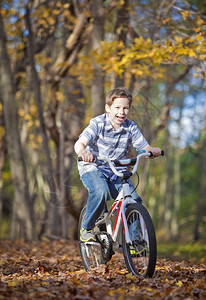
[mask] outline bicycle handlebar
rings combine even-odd
[[[111,161],[108,157],[104,156],[99,157],[95,157],[93,161],[95,162],[99,160],[103,160],[107,162],[114,173],[115,174],[119,177],[123,177],[124,176],[123,173],[116,170],[115,166],[126,166],[133,165],[134,167],[131,173],[133,175],[137,170],[140,158],[143,157],[147,157],[145,156],[152,157],[153,155],[153,154],[150,150],[149,152],[145,152],[138,154],[136,158],[130,159],[126,159]],[[78,161],[83,161],[82,157],[78,157]],[[164,156],[164,150],[161,150],[161,155]]]

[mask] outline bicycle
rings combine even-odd
[[[136,158],[130,159],[125,159],[112,161],[106,157],[96,158],[95,162],[99,164],[108,163],[113,172],[118,176],[121,177],[122,185],[122,189],[117,197],[114,201],[110,210],[102,213],[102,214],[96,222],[95,227],[93,230],[97,238],[97,242],[80,242],[80,229],[84,220],[86,205],[82,210],[80,215],[78,228],[79,236],[79,244],[80,252],[83,264],[86,271],[101,264],[105,264],[110,261],[114,253],[114,250],[118,250],[122,248],[125,262],[128,271],[134,275],[142,278],[147,277],[152,277],[155,270],[157,254],[156,236],[153,223],[149,213],[144,205],[136,202],[131,196],[129,186],[128,179],[137,172],[137,170],[140,158],[154,155],[150,152],[146,153],[144,150],[139,152]],[[133,170],[120,172],[115,168],[119,166],[133,166]],[[112,223],[111,218],[114,217],[114,222]],[[160,155],[164,155],[163,149]]]

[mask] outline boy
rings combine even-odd
[[[142,150],[151,151],[153,154],[153,158],[162,154],[160,148],[152,148],[148,143],[137,127],[136,123],[127,119],[132,102],[132,95],[126,88],[120,87],[110,91],[106,97],[106,103],[105,107],[106,113],[91,119],[90,123],[84,130],[75,144],[74,148],[77,155],[82,157],[83,162],[77,162],[81,180],[88,191],[88,198],[84,223],[83,223],[80,234],[80,240],[84,242],[89,241],[96,241],[96,237],[92,232],[96,221],[104,209],[106,201],[110,199],[111,197],[115,199],[121,189],[121,179],[114,174],[108,165],[97,166],[93,161],[93,156],[107,156],[112,160],[119,159],[123,159],[127,156],[130,146],[132,146],[138,151]],[[137,202],[141,202],[141,198],[137,194],[130,180],[131,193],[133,197]]]

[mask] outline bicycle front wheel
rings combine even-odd
[[[126,213],[126,218],[132,244],[127,244],[125,240],[125,235],[123,231],[123,242],[122,244],[125,263],[129,272],[136,276],[141,277],[152,277],[154,273],[156,264],[157,253],[156,238],[155,231],[152,220],[146,208],[141,204],[132,204],[127,206]]]

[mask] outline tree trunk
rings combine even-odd
[[[175,147],[174,156],[174,204],[174,211],[172,219],[171,228],[172,235],[176,240],[179,236],[179,213],[181,202],[181,195],[180,190],[181,192],[180,169],[180,135],[177,140],[177,146]],[[179,132],[181,132],[181,126],[182,112],[184,101],[184,94],[180,100],[179,107],[179,118],[178,122]]]
[[[173,200],[173,185],[172,181],[173,175],[173,151],[172,146],[169,140],[169,132],[168,127],[167,125],[166,134],[168,140],[166,144],[167,153],[166,166],[166,172],[165,177],[166,183],[165,192],[163,196],[163,219],[163,223],[164,233],[167,239],[169,236],[169,234],[171,226],[172,210]]]
[[[45,120],[47,129],[48,129],[54,142],[56,147],[57,159],[56,173],[58,174],[56,182],[57,186],[58,195],[60,203],[66,201],[66,207],[60,209],[56,209],[56,213],[58,212],[63,219],[60,219],[59,227],[63,228],[64,233],[66,224],[65,219],[65,214],[64,210],[66,210],[77,220],[79,216],[79,210],[75,205],[69,188],[71,160],[74,152],[73,147],[79,133],[79,127],[82,123],[83,118],[81,112],[76,115],[75,116],[76,108],[78,112],[83,108],[81,103],[84,96],[77,95],[75,99],[76,92],[79,89],[81,92],[81,88],[76,89],[76,91],[72,83],[71,89],[73,89],[70,102],[67,108],[67,102],[66,104],[66,108],[61,121],[62,128],[57,128],[56,121],[56,117],[58,110],[58,106],[57,93],[62,80],[67,77],[69,69],[75,62],[79,52],[91,36],[92,26],[87,23],[87,12],[88,7],[86,5],[84,13],[79,14],[77,21],[72,32],[66,40],[65,45],[59,52],[58,56],[53,64],[48,69],[46,68],[49,85],[51,92],[51,100],[48,106],[47,116]],[[66,132],[62,132],[63,128],[66,128]],[[58,227],[53,219],[54,226]],[[63,161],[61,155],[64,154]],[[59,176],[60,172],[62,176]],[[90,1],[88,1],[89,6]],[[69,120],[68,123],[67,116]]]
[[[84,98],[82,87],[80,83],[77,78],[73,77],[69,77],[69,83],[65,81],[65,97],[67,101],[64,106],[64,113],[62,116],[62,129],[64,133],[64,140],[62,140],[64,151],[64,161],[59,165],[62,165],[61,172],[63,176],[63,182],[62,189],[64,189],[66,207],[71,214],[74,218],[73,224],[77,222],[79,217],[82,201],[87,200],[79,196],[79,203],[75,206],[70,192],[73,187],[74,186],[75,190],[77,186],[75,182],[73,184],[72,180],[73,164],[77,165],[76,164],[76,157],[74,158],[74,145],[82,129],[83,122],[85,115],[85,107]],[[73,225],[73,238],[77,240],[77,225]],[[80,195],[80,192],[77,193]]]
[[[20,136],[18,128],[18,124],[17,109],[15,99],[15,94],[13,88],[13,82],[11,68],[9,58],[6,47],[6,33],[5,35],[3,20],[0,13],[0,72],[0,77],[1,91],[3,95],[3,102],[5,122],[8,151],[12,178],[15,193],[15,197],[14,199],[16,207],[15,213],[22,232],[22,237],[28,240],[32,240],[34,236],[34,221],[32,217],[32,212],[33,210],[29,193],[28,189],[27,174],[26,167],[24,159],[23,152],[20,141]]]
[[[92,105],[92,116],[94,117],[103,113],[105,108],[104,91],[104,75],[101,66],[93,62],[94,78],[92,81],[91,93]],[[103,0],[93,0],[92,3],[93,26],[92,39],[92,50],[96,50],[100,47],[100,43],[104,38],[104,13]]]
[[[205,173],[206,175],[206,154],[205,156],[206,150],[206,141],[204,141],[204,143],[202,147],[202,152],[200,156],[200,174],[201,178],[199,194],[197,201],[196,207],[196,211],[194,229],[194,240],[196,241],[200,238],[199,229],[199,224],[201,223],[202,217],[203,203],[204,203],[206,188]]]
[[[149,77],[145,88],[145,94],[144,92],[145,98],[144,109],[141,127],[140,126],[140,130],[146,138],[149,143],[150,143],[150,134],[149,136],[150,128],[150,124],[151,120],[150,120],[148,111],[150,95],[151,91],[151,83]],[[150,161],[145,159],[143,171],[141,179],[142,184],[141,185],[141,196],[145,202],[145,205],[149,200],[146,196],[146,188],[148,172],[149,171]]]
[[[194,240],[196,241],[198,240],[200,236],[199,231],[199,224],[201,223],[202,217],[203,205],[205,197],[206,187],[206,182],[205,178],[206,170],[206,132],[206,102],[205,104],[205,109],[204,124],[201,134],[202,132],[201,138],[200,136],[200,141],[202,141],[202,145],[199,151],[200,151],[199,161],[200,169],[200,184],[199,195],[197,200],[196,209],[196,213],[194,227]]]
[[[179,213],[181,201],[180,188],[180,150],[179,148],[175,148],[174,151],[174,193],[174,202],[173,215],[171,225],[171,231],[172,235],[176,240],[179,236]]]
[[[126,46],[127,37],[129,22],[129,12],[128,5],[129,1],[127,0],[125,0],[123,5],[122,6],[117,12],[117,19],[115,28],[116,32],[117,40],[120,41],[122,41]],[[125,83],[124,72],[123,74],[115,76],[115,87],[120,87],[125,85]]]
[[[48,184],[49,184],[51,199],[50,197],[51,205],[52,218],[51,227],[51,235],[58,235],[58,225],[59,220],[58,215],[58,211],[56,206],[58,202],[58,198],[56,186],[54,178],[54,172],[50,155],[50,153],[46,128],[43,116],[43,109],[41,91],[39,78],[35,66],[34,55],[33,48],[34,50],[33,39],[33,34],[31,26],[30,15],[29,9],[27,6],[26,13],[26,22],[29,33],[28,40],[28,54],[30,62],[32,79],[33,81],[33,89],[35,94],[37,105],[38,114],[40,125],[41,132],[43,143],[43,150],[45,154],[47,168]]]
[[[6,146],[5,129],[5,125],[3,115],[3,109],[1,93],[0,94],[0,231],[1,233],[2,218],[3,202],[2,191],[3,185],[2,172],[4,165],[6,157]]]

